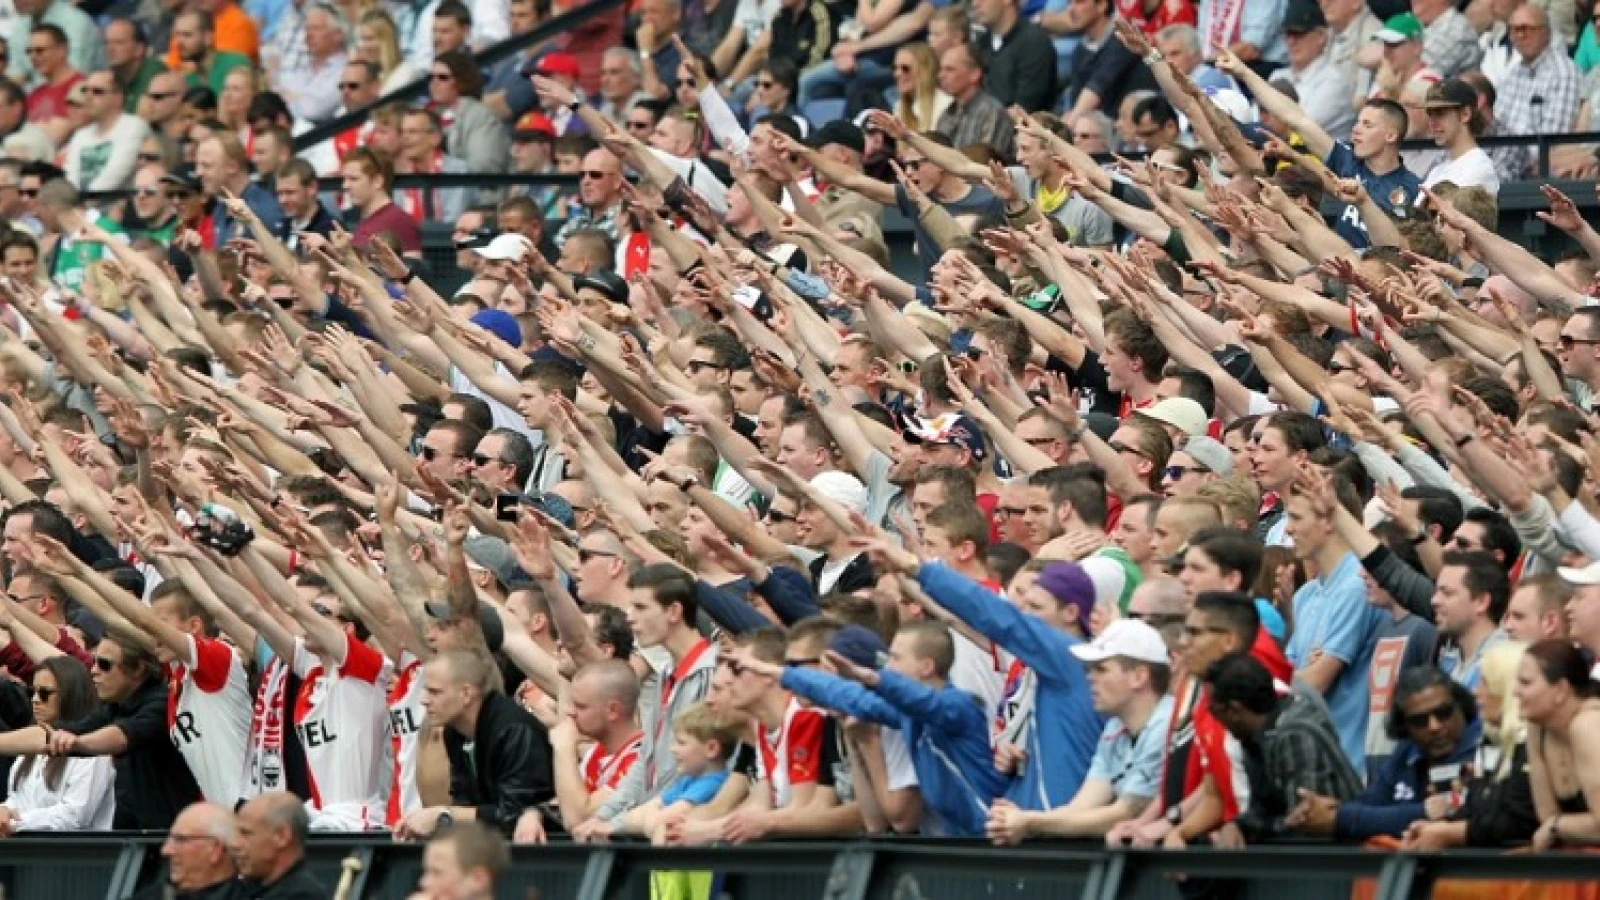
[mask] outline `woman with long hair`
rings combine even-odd
[[[9,776],[10,794],[4,806],[0,806],[0,833],[9,834],[19,831],[104,831],[112,828],[115,805],[113,790],[115,775],[110,756],[28,756],[17,759]],[[58,656],[45,660],[33,673],[32,707],[35,723],[48,728],[58,722],[79,720],[93,713],[100,703],[86,666],[69,656]]]
[[[1454,847],[1500,847],[1526,843],[1538,827],[1528,775],[1526,733],[1515,688],[1526,645],[1505,640],[1488,648],[1480,661],[1480,677],[1473,690],[1483,724],[1484,737],[1473,765],[1473,779],[1464,782],[1465,800],[1451,809],[1451,793],[1428,799],[1428,819],[1413,823],[1406,833],[1403,847],[1410,850],[1431,851]]]
[[[906,45],[896,51],[893,64],[893,74],[898,98],[894,115],[911,131],[926,131],[934,129],[941,113],[954,101],[951,96],[937,87],[938,59],[928,44],[919,42]]]
[[[418,79],[422,74],[402,54],[399,44],[397,30],[392,18],[385,11],[374,9],[362,15],[358,24],[355,56],[379,66],[380,93],[385,95]]]
[[[469,171],[487,173],[504,172],[510,149],[510,135],[502,122],[481,100],[484,84],[483,75],[470,55],[460,50],[452,50],[439,55],[432,63],[428,89],[432,108],[438,113],[445,128],[447,152],[467,162]]]
[[[1546,849],[1559,844],[1600,844],[1600,821],[1593,811],[1600,807],[1600,687],[1591,678],[1590,665],[1581,651],[1565,640],[1548,639],[1529,646],[1519,667],[1516,691],[1521,713],[1528,726],[1529,779],[1540,825],[1531,842],[1535,849]]]

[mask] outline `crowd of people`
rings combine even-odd
[[[884,833],[1236,848],[1294,836],[1419,850],[1600,845],[1600,304],[1600,232],[1553,186],[1542,219],[1576,249],[1547,260],[1498,232],[1500,184],[1532,175],[1532,153],[1476,139],[1587,129],[1594,32],[1562,1],[1449,5],[1338,0],[917,4],[640,0],[480,71],[471,53],[559,13],[530,0],[390,4],[200,1],[131,12],[18,0],[0,98],[0,437],[1,832],[163,830],[173,886],[191,892],[248,879],[266,896],[300,896],[305,833],[386,831],[429,847],[436,878],[487,884],[511,844],[634,838],[675,845]],[[397,173],[575,172],[578,188],[394,187]],[[422,257],[422,225],[453,223],[459,290]],[[352,109],[366,120],[311,147],[293,135]],[[1560,174],[1600,175],[1592,150],[1575,144],[1551,159]],[[386,92],[426,76],[427,103],[377,104]],[[674,896],[705,896],[712,874],[683,872]],[[895,227],[913,232],[909,258],[890,263]],[[1426,133],[1437,149],[1401,152],[1400,142]]]

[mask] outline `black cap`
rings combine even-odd
[[[850,121],[841,119],[831,121],[816,129],[811,136],[810,147],[819,150],[830,144],[839,144],[859,154],[865,153],[865,136],[862,130]]]
[[[160,182],[179,186],[198,193],[203,187],[192,165],[187,164],[161,176]]]
[[[1426,109],[1475,108],[1478,102],[1478,93],[1472,85],[1460,79],[1449,79],[1435,84],[1428,89],[1424,105]]]
[[[1313,0],[1291,0],[1283,21],[1283,32],[1291,34],[1301,34],[1327,27],[1328,24],[1319,4]]]
[[[603,270],[580,276],[572,280],[575,289],[588,288],[599,292],[613,303],[625,304],[629,301],[630,288],[625,279],[614,271]]]
[[[455,241],[455,247],[459,250],[467,250],[485,248],[497,236],[498,232],[495,228],[485,225],[468,232],[464,238],[460,238]]]

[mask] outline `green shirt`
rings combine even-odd
[[[124,111],[130,114],[136,113],[138,103],[147,91],[150,83],[154,76],[167,70],[165,64],[154,55],[147,55],[128,83],[124,85],[125,99]]]
[[[210,68],[203,76],[199,73],[191,73],[186,77],[190,87],[207,86],[220,97],[226,78],[232,70],[242,67],[248,68],[251,64],[248,56],[226,51],[214,51]]]
[[[103,258],[107,252],[101,243],[78,241],[64,235],[57,243],[49,261],[49,276],[51,281],[65,289],[81,292],[86,275],[88,265]],[[91,210],[88,215],[92,221],[104,228],[114,240],[127,240],[127,234],[120,224]]]

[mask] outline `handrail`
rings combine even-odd
[[[918,838],[777,842],[725,847],[667,848],[623,841],[602,846],[561,843],[516,847],[503,879],[510,888],[544,885],[544,893],[567,900],[598,900],[637,895],[642,880],[662,871],[713,870],[752,888],[735,894],[795,900],[895,900],[909,896],[940,900],[979,896],[1048,897],[1063,900],[1141,900],[1170,897],[1170,878],[1235,880],[1252,885],[1293,883],[1297,897],[1347,897],[1354,881],[1371,882],[1373,900],[1425,899],[1439,880],[1563,882],[1600,880],[1600,855],[1560,852],[1532,853],[1472,851],[1414,854],[1308,842],[1227,851],[1198,847],[1184,851],[1108,849],[1099,842],[1033,842],[1017,848],[998,848],[975,842]],[[157,875],[160,834],[131,833],[79,835],[17,835],[0,843],[0,884],[28,900],[125,899]],[[354,896],[374,900],[407,896],[420,871],[421,846],[395,842],[386,835],[314,835],[307,847],[307,867],[324,880],[337,876],[340,861],[351,854],[364,862]]]
[[[474,53],[471,58],[479,68],[483,69],[524,49],[569,31],[575,26],[597,15],[604,14],[624,5],[625,0],[588,0],[580,6],[546,21],[524,34],[511,36],[504,40]],[[294,148],[297,153],[328,140],[365,121],[372,111],[387,105],[406,100],[425,92],[430,76],[425,72],[421,78],[398,88],[367,105],[346,113],[294,137]]]

